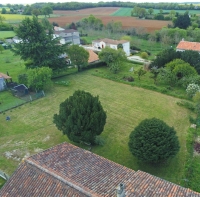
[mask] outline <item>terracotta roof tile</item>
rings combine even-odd
[[[200,53],[200,43],[198,42],[192,42],[184,41],[180,41],[177,47],[176,46],[177,50],[190,50],[199,51]]]
[[[88,48],[89,56],[88,63],[90,63],[98,61],[99,59],[98,55],[93,51],[89,49]]]
[[[174,184],[157,177],[141,171],[136,172],[130,169],[90,152],[75,146],[67,143],[64,143],[32,156],[23,162],[1,190],[0,191],[0,197],[13,196],[18,196],[22,197],[29,196],[63,196],[84,197],[88,196],[99,197],[116,197],[116,187],[121,183],[125,183],[126,197],[142,197],[146,196],[151,197],[179,197],[183,196],[192,197],[200,197],[200,194],[191,190]]]

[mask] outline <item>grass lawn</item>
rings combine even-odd
[[[4,39],[10,37],[14,37],[16,35],[14,31],[0,31],[0,39]]]
[[[37,152],[68,140],[55,126],[52,122],[53,114],[58,112],[60,102],[64,101],[68,97],[73,94],[74,91],[78,89],[88,91],[94,95],[98,95],[103,106],[107,113],[107,121],[102,137],[105,139],[106,143],[103,147],[99,146],[91,148],[93,152],[111,160],[126,166],[135,170],[139,169],[179,184],[184,174],[184,167],[186,160],[187,153],[186,148],[186,140],[187,130],[189,126],[188,111],[175,103],[181,99],[179,99],[151,91],[125,84],[120,83],[94,76],[90,72],[86,71],[81,73],[75,74],[58,79],[64,81],[70,81],[70,86],[67,87],[63,86],[55,85],[54,89],[45,97],[12,110],[0,115],[1,128],[0,137],[0,169],[4,171],[10,175],[16,168],[25,155],[35,154]],[[174,126],[177,131],[181,146],[181,149],[178,155],[167,163],[161,164],[155,166],[142,163],[132,156],[128,149],[128,138],[130,133],[144,118],[156,117],[161,119],[171,126]],[[5,121],[5,117],[9,115],[12,121]],[[5,155],[9,153],[13,155],[8,159]]]
[[[21,74],[25,73],[25,67],[23,61],[19,59],[21,58],[18,56],[14,56],[12,52],[11,51],[7,49],[2,52],[2,55],[0,52],[0,72],[6,74],[8,72],[11,77],[12,77],[13,81],[17,81],[18,79],[18,75]]]

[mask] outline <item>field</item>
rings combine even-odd
[[[118,10],[111,14],[111,16],[131,16],[131,10],[132,12],[133,8],[119,8]]]
[[[131,16],[131,10],[132,12],[133,8],[119,8],[119,9],[115,11],[115,12],[110,15],[114,16]],[[189,10],[189,13],[189,14],[193,14],[200,15],[200,11],[198,10]],[[175,10],[174,11],[179,13],[182,14],[183,14],[187,11],[188,11],[188,10]],[[152,9],[154,10],[153,14],[157,14],[160,13],[160,9]],[[168,13],[172,10],[167,10],[163,9],[163,11],[162,9],[163,13]],[[147,8],[146,10],[148,10]]]
[[[14,31],[0,31],[0,39],[2,39],[10,37],[14,37],[16,35]]]
[[[148,32],[152,32],[156,30],[158,30],[165,26],[172,23],[169,21],[147,20],[139,19],[135,17],[127,16],[112,16],[112,13],[117,13],[115,12],[119,9],[117,8],[89,8],[91,9],[86,9],[74,11],[54,11],[54,14],[62,16],[54,18],[49,18],[50,23],[51,22],[56,22],[61,26],[65,26],[73,22],[75,23],[79,21],[83,18],[87,17],[91,14],[92,14],[96,17],[101,19],[102,20],[104,25],[112,21],[119,21],[122,23],[122,27],[126,29],[134,27],[135,28],[139,28],[144,27]],[[123,8],[124,10],[129,9],[127,8]]]
[[[88,91],[94,95],[98,95],[103,106],[107,113],[107,122],[102,136],[107,143],[102,147],[99,146],[91,148],[93,152],[103,156],[111,160],[136,170],[142,170],[179,184],[184,174],[184,167],[186,156],[186,140],[187,130],[189,126],[188,115],[188,111],[183,108],[179,107],[176,103],[179,99],[151,91],[101,78],[93,75],[97,71],[95,69],[72,75],[59,79],[63,81],[70,81],[70,87],[59,86],[55,86],[51,93],[50,91],[46,97],[12,110],[0,115],[1,128],[0,139],[0,169],[10,174],[14,171],[23,157],[28,156],[37,152],[55,145],[64,141],[68,141],[67,137],[62,135],[56,128],[52,121],[53,114],[57,113],[59,104],[72,94],[77,89]],[[128,149],[128,137],[133,128],[138,125],[141,120],[153,117],[157,117],[167,122],[170,126],[174,126],[177,131],[181,145],[181,149],[178,156],[166,163],[155,166],[147,165],[136,160],[131,154]],[[11,121],[4,120],[9,114]]]

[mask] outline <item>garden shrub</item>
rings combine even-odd
[[[176,132],[173,127],[168,126],[165,122],[156,118],[151,118],[153,119],[146,119],[141,122],[131,133],[129,137],[129,144],[128,142],[130,152],[140,160],[151,163],[158,163],[166,160],[175,156],[178,152],[180,148],[178,138],[176,135]]]
[[[187,87],[186,91],[188,96],[191,98],[196,94],[196,92],[200,91],[200,89],[199,85],[192,83],[193,84],[189,84]]]
[[[143,52],[142,51],[141,56],[143,59],[147,59],[148,57],[148,53],[147,52]]]

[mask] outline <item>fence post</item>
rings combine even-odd
[[[45,94],[43,90],[42,91],[42,92],[45,97]]]
[[[32,101],[32,98],[30,94],[29,98],[30,96],[30,101]]]

